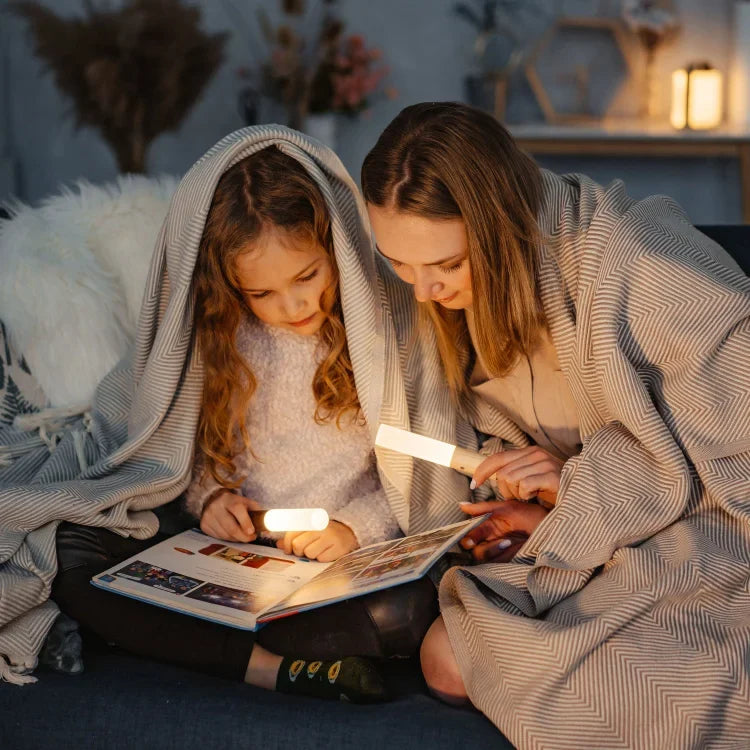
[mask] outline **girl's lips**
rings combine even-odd
[[[306,325],[312,322],[315,317],[315,312],[310,316],[302,320],[294,322],[291,322],[288,324],[297,327],[301,327]]]

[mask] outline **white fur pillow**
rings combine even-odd
[[[146,277],[155,241],[178,181],[172,177],[150,178],[132,175],[119,177],[116,183],[99,187],[83,181],[44,201],[38,209],[19,203],[9,206],[13,218],[0,222],[0,318],[5,324],[15,349],[22,354],[53,407],[89,403],[99,381],[126,353],[134,337]]]

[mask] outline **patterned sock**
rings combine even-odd
[[[362,657],[348,657],[333,661],[307,660],[285,657],[280,665],[275,689],[283,693],[307,695],[325,699],[340,700],[355,703],[370,703],[386,701],[389,697],[382,676],[373,662]]]

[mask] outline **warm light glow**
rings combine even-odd
[[[263,522],[267,530],[272,532],[291,531],[322,530],[328,526],[329,516],[323,508],[309,508],[307,509],[274,509],[268,510],[264,513]]]
[[[706,129],[718,126],[721,122],[722,108],[722,76],[719,70],[696,70],[690,74],[690,92],[688,114],[688,125],[693,129]]]
[[[687,125],[687,111],[686,100],[687,96],[688,74],[686,70],[681,69],[673,71],[672,78],[672,96],[670,120],[672,126],[677,129],[684,129]]]
[[[376,445],[382,447],[445,466],[450,466],[455,449],[453,445],[431,438],[418,435],[405,430],[381,424],[378,429],[375,442]]]
[[[717,127],[722,121],[722,93],[723,85],[721,72],[711,68],[689,68],[675,71],[672,76],[672,100],[670,122],[677,129],[689,128],[697,130]]]

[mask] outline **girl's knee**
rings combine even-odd
[[[423,675],[429,689],[433,695],[443,701],[453,705],[465,705],[469,702],[463,680],[451,646],[443,620],[439,617],[429,629],[425,637],[420,650],[420,658]]]

